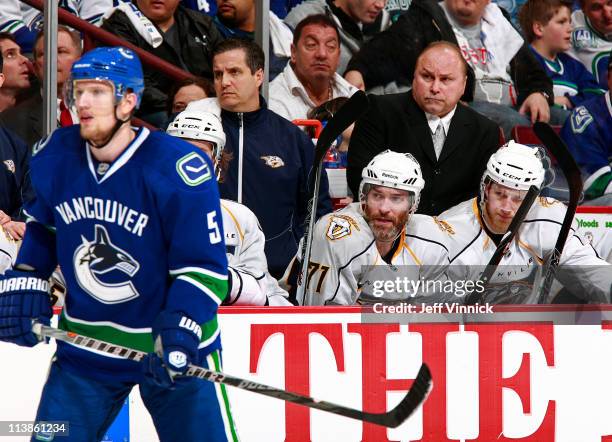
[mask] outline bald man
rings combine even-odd
[[[411,91],[404,93],[370,97],[370,106],[368,111],[356,124],[349,147],[347,176],[350,189],[356,197],[362,170],[375,155],[386,149],[411,153],[420,164],[425,182],[417,212],[429,215],[435,215],[477,194],[480,178],[486,166],[486,161],[499,145],[499,128],[495,123],[459,102],[464,92],[467,79],[467,65],[458,47],[452,43],[440,41],[430,44],[417,59]]]

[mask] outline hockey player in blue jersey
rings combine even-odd
[[[585,102],[574,110],[562,128],[561,135],[582,171],[584,180],[585,199],[590,200],[588,204],[607,205],[612,205],[612,101],[610,93],[612,86],[612,56],[609,57],[607,78],[609,90],[603,95]]]
[[[142,364],[59,342],[38,409],[36,421],[69,421],[69,441],[100,441],[134,385],[138,385],[161,441],[224,441],[237,439],[225,389],[221,385],[183,376],[189,362],[219,370],[221,361],[217,308],[227,294],[227,266],[217,185],[210,160],[190,144],[165,134],[130,127],[130,119],[141,98],[144,85],[141,64],[133,52],[119,47],[94,49],[74,63],[66,99],[80,117],[80,124],[57,130],[36,145],[31,163],[31,175],[37,198],[25,207],[29,218],[25,239],[15,264],[0,283],[0,339],[28,347],[39,342],[31,330],[32,319],[48,324],[51,313],[46,281],[59,262],[69,291],[59,322],[61,328],[150,353]],[[46,435],[33,434],[33,440],[45,440]]]

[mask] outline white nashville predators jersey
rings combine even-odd
[[[389,265],[385,262],[378,251],[372,231],[361,213],[359,203],[352,203],[343,209],[324,216],[316,224],[314,229],[307,288],[304,301],[298,299],[299,303],[305,305],[347,305],[376,302],[377,298],[380,302],[401,300],[387,298],[387,293],[378,277],[383,277],[387,280],[395,280],[396,276],[404,277],[406,268],[413,280],[425,279],[437,277],[448,264],[447,234],[442,225],[436,224],[433,218],[423,215],[412,215],[400,237],[400,245],[393,256]],[[401,290],[395,289],[392,296],[401,296]],[[405,292],[407,298],[410,291]]]
[[[278,282],[269,274],[264,250],[265,242],[265,236],[254,213],[245,206],[233,201],[221,199],[221,207],[228,265],[232,276],[232,285],[228,303],[232,305],[292,305],[287,301],[288,293],[279,287]]]
[[[533,280],[537,267],[543,264],[554,248],[567,207],[560,202],[551,198],[539,197],[534,203],[522,224],[516,236],[509,246],[490,282],[501,285],[513,282]],[[476,197],[445,211],[439,217],[440,221],[446,223],[452,231],[449,247],[450,263],[449,273],[456,277],[477,280],[496,250],[496,245],[487,234],[481,223],[480,210]],[[557,276],[561,283],[573,292],[587,300],[601,302],[609,302],[610,289],[612,282],[612,270],[607,262],[599,258],[594,249],[576,234],[575,227],[570,230],[559,264],[562,267]],[[529,302],[526,298],[506,300],[515,303]]]

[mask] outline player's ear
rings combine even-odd
[[[130,92],[125,94],[124,93],[123,97],[119,103],[118,108],[120,112],[122,117],[129,116],[127,115],[132,115],[135,111],[138,100],[137,94]]]

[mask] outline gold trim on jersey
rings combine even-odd
[[[441,230],[451,235],[454,235],[455,233],[454,229],[452,227],[448,222],[441,220],[436,216],[432,217],[436,223]]]
[[[230,216],[234,223],[239,233],[241,242],[243,242],[244,238],[244,234],[241,229],[239,224],[236,218],[228,207],[222,204],[221,205],[227,212]]]
[[[539,265],[543,264],[544,260],[544,259],[538,256],[537,254],[528,244],[524,243],[519,239],[517,242],[521,246],[525,249],[531,254],[532,254],[537,261]]]
[[[557,200],[546,197],[539,197],[539,202],[541,206],[545,208],[550,207],[556,204],[556,203],[560,203]]]

